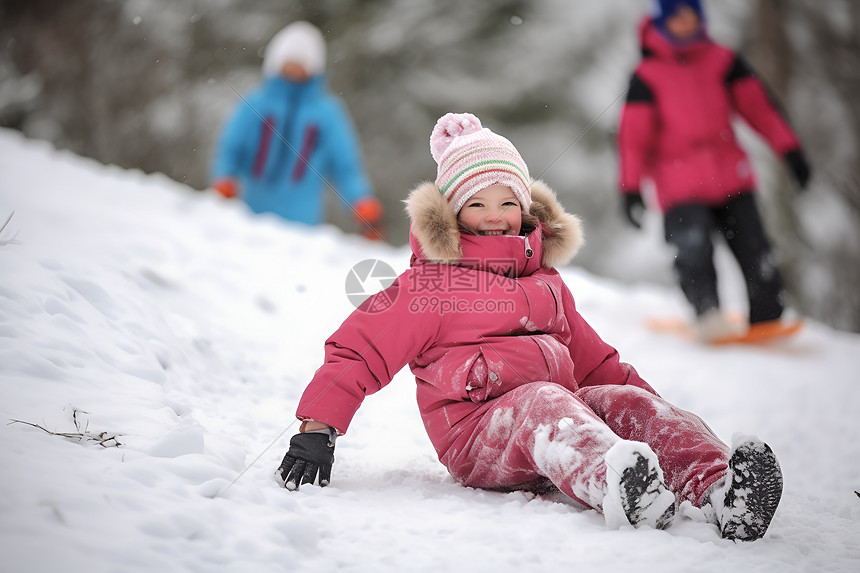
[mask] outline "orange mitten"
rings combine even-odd
[[[237,196],[238,192],[238,185],[235,179],[231,178],[222,178],[217,180],[212,184],[212,188],[226,198],[232,198]]]
[[[382,206],[378,200],[372,197],[368,197],[357,202],[353,205],[354,213],[354,217],[361,230],[361,234],[366,238],[373,240],[384,240],[384,231],[381,223],[383,212]]]

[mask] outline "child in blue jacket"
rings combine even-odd
[[[324,188],[329,186],[351,209],[364,235],[373,239],[381,238],[379,227],[383,209],[374,197],[362,164],[360,145],[349,116],[341,101],[327,90],[324,77],[326,52],[325,41],[317,28],[306,22],[294,22],[277,33],[267,46],[262,68],[264,77],[262,85],[239,102],[221,134],[212,171],[212,187],[226,197],[241,197],[255,213],[273,212],[289,220],[314,225],[324,221]]]

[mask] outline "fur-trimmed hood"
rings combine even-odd
[[[423,183],[413,190],[404,202],[411,221],[410,239],[415,256],[436,263],[457,264],[464,258],[463,245],[464,236],[459,229],[456,217],[436,185],[432,183]],[[536,217],[540,224],[537,230],[527,237],[526,241],[538,241],[541,245],[533,245],[534,252],[540,252],[540,267],[551,268],[565,264],[573,258],[583,242],[582,226],[578,217],[566,212],[559,202],[554,192],[542,181],[534,180],[530,186],[532,198],[530,214]],[[480,239],[498,239],[495,237],[480,237]]]

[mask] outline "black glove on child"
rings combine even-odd
[[[641,229],[645,208],[644,202],[640,193],[636,192],[632,193],[626,193],[623,195],[624,201],[624,211],[627,218],[631,225],[637,229]]]
[[[296,434],[290,439],[290,447],[276,473],[280,483],[287,489],[293,491],[299,489],[300,484],[313,483],[319,475],[319,485],[323,487],[329,484],[334,457],[336,430],[330,429]]]
[[[800,150],[794,150],[786,153],[784,157],[789,168],[794,175],[801,189],[805,188],[811,175],[811,169],[802,151]]]

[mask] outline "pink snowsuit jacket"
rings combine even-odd
[[[655,183],[658,205],[664,212],[679,204],[694,202],[717,207],[741,192],[753,192],[756,186],[754,172],[746,154],[737,142],[731,121],[737,114],[760,134],[780,157],[801,147],[796,135],[770,98],[764,85],[744,61],[732,51],[715,43],[707,36],[684,47],[676,47],[658,30],[649,17],[640,23],[640,40],[643,57],[632,78],[619,129],[620,190],[624,193],[640,192],[643,179],[651,179]]]
[[[574,298],[554,266],[570,260],[582,239],[578,218],[564,212],[552,191],[540,182],[533,183],[531,212],[541,223],[528,237],[460,235],[454,215],[434,184],[424,184],[411,193],[406,206],[412,218],[410,242],[413,250],[411,266],[387,289],[365,301],[325,343],[325,360],[304,392],[296,416],[325,422],[344,434],[365,396],[381,390],[407,363],[416,377],[418,406],[428,435],[444,465],[469,438],[466,420],[475,419],[497,398],[524,384],[539,381],[553,382],[573,391],[585,386],[631,384],[656,394],[630,365],[620,362],[617,351],[601,339],[576,310]]]

